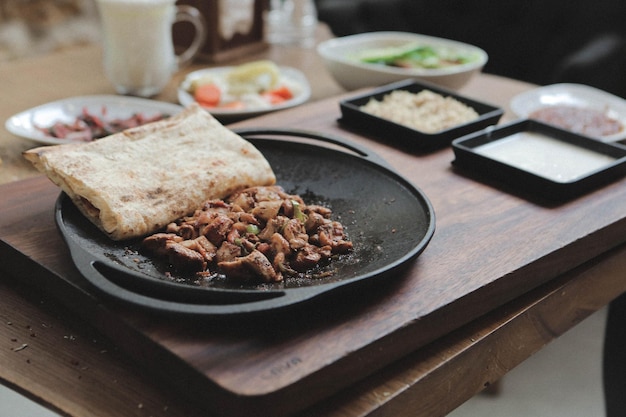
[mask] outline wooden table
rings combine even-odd
[[[173,323],[95,297],[72,265],[50,215],[58,190],[21,161],[20,152],[33,144],[6,133],[0,134],[0,180],[0,238],[0,380],[51,408],[71,416],[191,416],[232,414],[326,416],[443,416],[555,338],[626,290],[626,180],[621,180],[564,205],[544,206],[454,173],[451,169],[452,152],[448,149],[425,155],[406,153],[381,141],[342,129],[335,123],[339,113],[335,94],[341,93],[312,51],[280,47],[260,55],[303,69],[313,85],[314,103],[296,109],[238,123],[235,127],[297,127],[340,135],[375,151],[427,193],[437,212],[437,230],[432,242],[403,279],[381,294],[364,294],[341,305],[321,305],[325,310],[299,314],[280,322],[238,326],[216,323]],[[0,114],[3,120],[21,110],[56,99],[83,94],[113,93],[101,72],[99,48],[88,47],[0,66],[1,93]],[[506,107],[510,97],[532,86],[491,75],[480,75],[461,92]],[[175,101],[174,87],[183,76],[181,72],[159,99]],[[205,374],[192,373],[188,362]],[[222,390],[211,384],[231,384]]]

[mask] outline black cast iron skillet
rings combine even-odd
[[[140,250],[140,241],[113,242],[81,215],[66,194],[61,194],[56,205],[56,222],[69,247],[73,261],[84,277],[102,292],[119,300],[157,312],[210,316],[230,316],[276,309],[301,303],[340,289],[349,290],[357,284],[383,278],[393,279],[394,273],[418,256],[427,246],[435,231],[435,216],[430,202],[420,190],[392,170],[376,155],[343,139],[310,132],[278,129],[266,130],[251,130],[236,131],[257,147],[269,161],[277,177],[277,183],[288,192],[301,195],[307,204],[322,204],[332,209],[334,218],[346,226],[349,239],[353,241],[355,251],[334,261],[327,267],[334,271],[330,277],[314,279],[286,279],[284,283],[249,286],[234,285],[222,277],[198,280],[195,276],[178,275],[157,261],[143,255]]]

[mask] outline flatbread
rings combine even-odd
[[[178,114],[167,119],[134,128],[88,143],[75,143],[35,148],[24,152],[24,157],[45,174],[67,194],[82,213],[113,240],[123,240],[150,234],[179,218],[190,214],[208,199],[221,199],[244,187],[275,184],[275,176],[267,160],[252,144],[222,125],[208,113],[195,104]]]

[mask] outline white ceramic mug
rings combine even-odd
[[[195,7],[176,5],[174,0],[97,0],[102,26],[105,74],[119,94],[123,94],[149,97],[158,94],[166,86],[174,72],[191,61],[203,45],[207,35],[207,25],[201,14]],[[172,24],[185,21],[194,24],[195,36],[190,46],[179,55],[175,54],[172,36]]]

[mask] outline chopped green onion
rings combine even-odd
[[[246,231],[247,233],[256,235],[256,234],[260,233],[260,229],[258,226],[251,224],[250,224],[246,226]]]
[[[293,206],[294,212],[294,218],[298,220],[303,223],[307,221],[307,216],[303,213],[300,207],[300,203],[294,200],[291,200]]]

